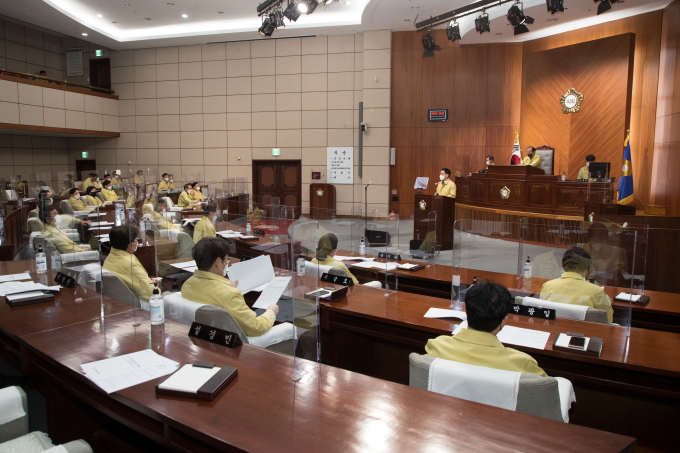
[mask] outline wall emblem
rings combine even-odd
[[[576,113],[580,111],[581,106],[584,96],[578,92],[572,87],[561,97],[560,102],[562,106],[562,110],[564,114],[571,113]]]
[[[509,198],[510,194],[511,193],[509,188],[506,187],[508,186],[504,186],[500,191],[500,195],[502,199],[506,200]]]
[[[322,189],[318,189],[316,193],[317,193],[318,196],[323,196],[324,193]]]
[[[426,204],[425,200],[421,200],[419,203],[420,210],[423,210],[423,212],[426,208],[427,202]]]

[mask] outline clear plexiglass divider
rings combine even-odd
[[[294,348],[294,364],[293,379],[298,380],[305,374],[319,366],[321,359],[320,304],[324,299],[332,301],[333,292],[342,286],[320,281],[325,269],[318,263],[317,254],[321,238],[318,221],[309,220],[295,224],[292,228],[288,254],[291,258],[291,268],[296,269],[292,274],[292,291],[290,295],[292,303],[288,305],[279,303],[279,317],[283,320],[292,319],[295,333]],[[303,264],[299,259],[305,260]]]

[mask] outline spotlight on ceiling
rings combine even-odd
[[[554,14],[557,12],[564,12],[564,0],[546,0],[546,4],[548,12],[552,13],[550,14]]]
[[[477,32],[482,33],[486,32],[490,32],[490,26],[489,17],[487,13],[483,10],[481,14],[475,19],[475,27]]]
[[[425,33],[422,38],[422,42],[425,50],[422,57],[434,57],[434,50],[441,50],[441,47],[435,44],[435,43],[430,30],[428,29]]]
[[[448,39],[451,41],[457,41],[461,39],[460,30],[459,26],[455,20],[455,19],[451,21],[446,30]]]
[[[527,24],[533,24],[534,20],[531,16],[524,16],[523,9],[518,6],[523,4],[517,1],[508,11],[507,17],[509,22],[514,28],[514,35],[517,35],[529,32]]]
[[[597,15],[599,15],[608,11],[612,9],[612,3],[616,3],[620,0],[594,0],[600,2],[598,6]]]
[[[275,20],[270,17],[265,17],[260,28],[258,29],[258,33],[264,37],[270,37],[273,33],[276,28]]]
[[[301,0],[298,4],[298,10],[302,13],[308,14],[306,15],[312,14],[319,4],[317,0]]]
[[[335,0],[322,0],[322,1],[324,4],[325,5],[329,5]]]
[[[276,9],[270,14],[270,18],[274,23],[276,27],[276,28],[285,27],[285,24],[283,20],[284,17],[282,12],[280,9]]]
[[[298,2],[292,0],[288,2],[286,9],[283,12],[284,17],[288,19],[293,22],[296,22],[302,13],[297,6],[298,6]]]

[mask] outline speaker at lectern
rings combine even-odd
[[[436,195],[429,195],[421,194],[421,189],[426,189],[429,181],[429,177],[418,177],[413,188],[418,190],[415,197],[414,210],[414,240],[424,240],[433,229],[436,233],[435,245],[438,250],[453,250],[453,227],[455,219],[455,198],[444,197]],[[436,228],[431,228],[434,221]]]

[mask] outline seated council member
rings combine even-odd
[[[435,195],[443,196],[451,198],[455,198],[456,194],[456,187],[454,182],[450,180],[451,170],[447,168],[442,168],[439,177],[440,181],[436,187]]]
[[[586,165],[580,169],[578,174],[577,179],[581,180],[585,180],[589,178],[589,167],[590,163],[595,161],[595,156],[591,154],[590,154],[586,156]]]
[[[174,182],[174,175],[170,174],[169,173],[168,190],[177,190],[176,186]]]
[[[540,376],[547,377],[545,371],[538,366],[536,360],[526,353],[506,347],[495,337],[503,326],[513,299],[509,291],[503,285],[485,280],[469,289],[466,295],[465,305],[467,314],[468,327],[461,329],[455,336],[445,335],[428,340],[425,348],[427,355],[453,361],[502,370],[535,374]]]
[[[609,323],[613,322],[613,310],[611,304],[602,288],[585,280],[591,265],[591,256],[583,249],[579,247],[572,247],[564,253],[562,260],[562,266],[565,272],[561,277],[544,283],[541,290],[540,299],[554,302],[586,306],[606,311]]]
[[[141,185],[145,184],[145,180],[143,172],[143,170],[138,170],[136,174],[133,177],[133,184],[137,185]]]
[[[191,195],[192,191],[192,187],[190,183],[184,184],[184,191],[180,193],[177,204],[179,208],[184,208],[189,207],[193,203],[195,204],[193,199]]]
[[[587,237],[588,241],[581,247],[591,256],[592,264],[586,279],[594,279],[601,285],[618,286],[618,282],[622,276],[626,267],[626,251],[621,247],[609,245],[609,231],[606,225],[598,222],[591,225],[588,229]]]
[[[115,201],[119,199],[118,195],[116,194],[112,188],[112,182],[111,180],[107,180],[105,179],[102,185],[103,187],[101,193],[105,200],[106,201]]]
[[[161,182],[158,185],[158,191],[168,191],[169,189],[169,176],[167,173],[163,173]]]
[[[92,209],[85,204],[80,198],[80,194],[78,188],[73,188],[69,190],[69,196],[68,203],[74,211],[91,211]]]
[[[147,272],[134,254],[138,246],[137,238],[138,230],[136,226],[132,225],[123,224],[112,229],[109,235],[111,246],[111,251],[102,265],[103,269],[116,274],[135,295],[144,301],[148,301],[153,292],[155,279],[150,279]]]
[[[91,186],[86,189],[86,195],[87,205],[96,207],[103,206],[104,203],[96,197],[96,188],[93,186]]]
[[[81,192],[86,193],[88,188],[90,187],[94,187],[97,189],[101,189],[102,187],[101,182],[100,184],[99,179],[97,173],[90,173],[89,178],[84,180],[82,183],[80,188]]]
[[[200,186],[198,182],[194,182],[193,184],[192,182],[192,197],[195,202],[201,202],[205,200],[206,198],[200,191]]]
[[[39,218],[43,224],[43,235],[53,243],[53,244],[61,254],[73,253],[91,250],[89,246],[82,246],[74,242],[62,231],[58,228],[59,218],[60,217],[57,210],[52,204],[48,206],[43,206],[39,214]]]
[[[327,233],[320,238],[316,254],[316,258],[312,259],[312,263],[326,266],[330,266],[344,271],[352,279],[355,284],[359,284],[359,282],[355,276],[351,273],[343,262],[335,260],[333,257],[337,249],[338,244],[338,240],[335,234],[331,233]]]
[[[182,297],[196,303],[207,304],[221,307],[228,311],[248,336],[259,336],[270,330],[280,309],[277,305],[268,306],[265,312],[259,316],[247,306],[240,290],[235,287],[238,283],[232,284],[226,276],[229,246],[228,242],[218,238],[204,238],[194,246],[192,254],[198,269],[183,285],[181,289]]]
[[[528,146],[526,150],[527,155],[522,161],[520,165],[525,166],[531,166],[537,168],[541,168],[542,159],[540,155],[535,152],[535,148],[532,146]]]
[[[493,155],[487,155],[486,158],[486,165],[488,170],[488,166],[496,165],[495,164],[495,159]]]
[[[203,237],[212,238],[216,238],[216,232],[214,227],[213,222],[216,216],[216,206],[212,205],[208,205],[203,208],[205,213],[199,222],[198,221],[194,228],[193,240],[195,244],[199,242]]]
[[[166,203],[164,200],[160,200],[155,211],[152,204],[144,204],[142,208],[142,212],[144,215],[148,215],[157,228],[161,230],[166,229],[179,229],[179,227],[170,222],[163,214],[166,212]]]
[[[121,182],[120,174],[116,172],[114,172],[114,174],[112,178],[111,177],[111,182],[112,186],[117,186],[122,185],[122,180]]]

